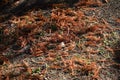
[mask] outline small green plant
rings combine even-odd
[[[34,70],[33,69],[32,73],[40,73],[41,69],[39,68],[38,68]]]
[[[105,51],[105,48],[101,47],[99,49],[99,53],[100,55],[104,55]]]
[[[110,52],[107,51],[104,47],[100,47],[99,50],[99,54],[103,56],[103,57],[107,59],[110,58]]]
[[[106,46],[110,46],[111,47],[115,45],[119,40],[119,36],[118,32],[113,32],[110,34],[105,34],[109,36],[107,37],[105,37],[103,41],[103,42]]]

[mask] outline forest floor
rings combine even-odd
[[[0,60],[0,80],[120,80],[120,38],[120,1],[118,0],[110,0],[102,5],[97,7],[91,6],[87,6],[67,7],[59,5],[54,5],[54,8],[42,9],[38,9],[31,10],[21,16],[14,16],[9,19],[5,21],[0,23],[0,55],[1,53]]]

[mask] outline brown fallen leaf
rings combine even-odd
[[[27,70],[27,71],[30,75],[32,73],[32,69],[30,68],[28,63],[27,62],[23,60],[24,61],[22,61],[24,66]]]

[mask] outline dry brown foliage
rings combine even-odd
[[[26,70],[29,74],[29,78],[28,75],[27,78],[32,79],[39,79],[41,80],[41,75],[46,74],[48,69],[63,70],[61,71],[67,72],[74,76],[79,72],[81,72],[81,74],[92,74],[92,79],[99,79],[99,73],[101,68],[99,64],[95,61],[91,59],[91,55],[95,55],[101,53],[102,53],[101,47],[104,48],[111,53],[115,53],[114,52],[107,42],[104,43],[105,40],[112,40],[111,37],[110,39],[111,35],[110,33],[116,31],[112,28],[103,20],[103,23],[99,23],[99,22],[96,17],[86,16],[84,14],[81,10],[77,9],[70,9],[72,8],[66,9],[61,9],[57,8],[52,10],[50,16],[48,17],[47,15],[47,17],[41,12],[33,11],[23,16],[19,17],[14,17],[10,20],[8,22],[16,28],[12,28],[13,26],[5,26],[1,24],[0,32],[2,32],[2,36],[0,33],[0,38],[4,39],[0,43],[0,49],[3,54],[9,46],[13,44],[13,40],[21,49],[25,50],[27,50],[22,48],[24,48],[28,45],[30,45],[30,52],[33,54],[31,55],[36,57],[40,56],[44,56],[45,60],[46,61],[40,62],[35,62],[38,64],[45,64],[50,65],[45,69],[41,70],[41,74],[33,76],[31,68],[28,63],[23,60],[23,65]],[[99,5],[103,4],[98,0],[89,0],[85,0],[81,3],[76,4],[79,5],[91,5],[95,4]],[[19,78],[20,78],[20,80],[24,79],[26,76],[25,76],[21,74]],[[86,54],[86,56],[81,57],[81,54]],[[76,52],[78,51],[77,55],[79,55],[80,56],[76,56],[75,52]],[[7,80],[9,80],[9,75],[7,75]],[[18,50],[16,50],[17,53],[21,52]],[[8,42],[8,44],[4,43]]]

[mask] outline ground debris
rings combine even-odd
[[[111,80],[117,80],[117,78],[114,78],[114,75],[119,78],[118,72],[119,74],[120,70],[113,68],[113,66],[119,66],[119,62],[112,60],[115,58],[120,58],[115,56],[120,56],[118,53],[119,51],[119,43],[120,37],[119,33],[120,29],[119,28],[111,27],[111,26],[104,18],[98,19],[98,16],[96,16],[96,10],[97,8],[90,6],[93,5],[94,7],[94,4],[100,6],[103,4],[98,0],[96,4],[96,0],[86,0],[82,2],[84,3],[79,3],[79,4],[73,7],[69,7],[63,8],[57,6],[57,7],[50,8],[45,10],[39,9],[35,10],[37,9],[32,10],[25,14],[21,16],[15,16],[10,19],[0,23],[0,57],[2,61],[0,67],[0,75],[2,79],[6,79],[15,80],[13,79],[22,80],[26,80],[30,79],[31,80],[72,80],[78,79],[79,80],[106,80],[111,78]],[[87,11],[91,11],[92,9],[92,14],[88,15]],[[104,1],[107,3],[110,3],[106,0]],[[119,23],[119,19],[117,19],[118,24]],[[105,75],[103,77],[103,74],[107,74]],[[85,3],[85,6],[81,6],[84,5]]]

